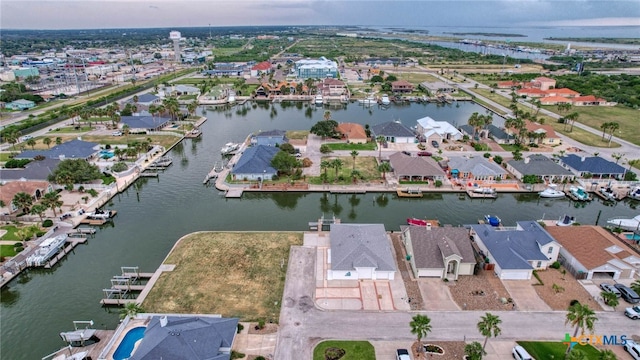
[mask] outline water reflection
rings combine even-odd
[[[1,289],[0,294],[0,302],[4,306],[10,307],[15,304],[16,304],[20,297],[20,293],[17,291],[13,290],[8,286],[6,286]]]

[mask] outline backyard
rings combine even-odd
[[[142,305],[146,311],[162,313],[210,313],[239,318],[248,321],[261,319],[267,322],[278,322],[290,246],[302,244],[302,234],[295,232],[237,232],[198,232],[186,236],[179,241],[163,264],[176,264],[174,271],[163,273]]]

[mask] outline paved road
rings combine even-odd
[[[403,312],[361,311],[337,310],[333,311],[321,310],[315,307],[313,301],[316,251],[313,247],[292,247],[289,261],[280,320],[280,326],[276,348],[275,360],[311,359],[314,346],[319,342],[326,339],[336,339],[382,341],[410,341],[416,338],[410,333],[409,322],[416,313],[426,314],[431,318],[432,332],[428,334],[428,339],[437,340],[483,340],[476,328],[476,324],[484,312],[476,311]],[[574,330],[563,324],[567,312],[560,311],[522,312],[508,311],[504,312],[492,312],[502,319],[500,340],[512,340],[531,339],[561,341],[566,333]],[[624,316],[621,312],[597,312],[596,334],[630,334],[632,324]]]

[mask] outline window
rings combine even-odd
[[[547,252],[548,254],[552,254],[553,250],[553,247],[549,247]]]
[[[536,267],[539,268],[541,267],[542,263],[541,261],[538,261]]]

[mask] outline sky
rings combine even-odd
[[[0,29],[73,29],[118,28],[179,27],[268,25],[370,25],[393,26],[483,26],[488,27],[553,26],[640,26],[640,0],[471,0],[371,0],[367,1],[353,0],[186,0],[110,0],[0,0]]]

